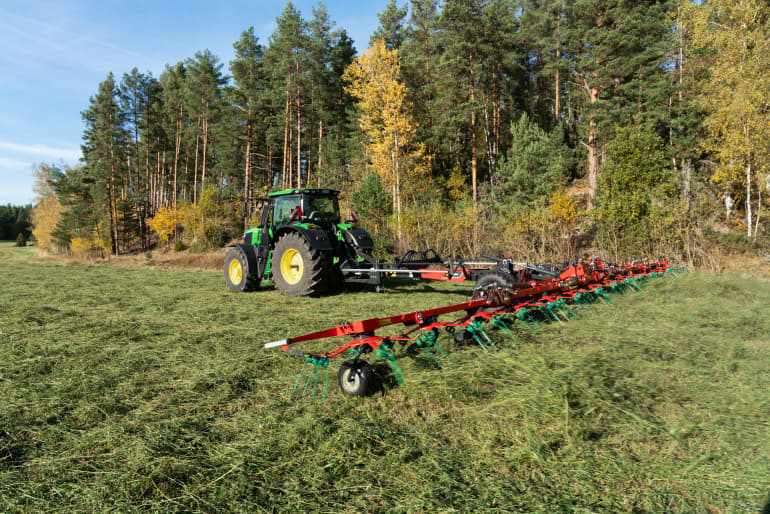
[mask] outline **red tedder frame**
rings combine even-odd
[[[365,346],[375,350],[385,342],[400,341],[404,342],[415,341],[418,336],[407,337],[415,331],[421,332],[448,327],[466,327],[475,321],[488,320],[499,314],[514,314],[521,309],[537,308],[549,302],[572,300],[578,293],[590,293],[614,283],[627,280],[631,277],[644,276],[669,270],[668,261],[649,262],[643,261],[612,265],[608,265],[597,258],[593,258],[588,262],[579,261],[563,270],[558,277],[529,282],[528,287],[515,289],[496,286],[486,289],[481,296],[465,302],[392,316],[367,319],[343,324],[327,329],[292,338],[266,343],[265,348],[280,347],[284,352],[304,356],[303,352],[293,350],[289,345],[335,337],[351,337],[350,341],[327,352],[313,355],[331,359],[349,349]],[[374,335],[377,329],[395,324],[401,324],[407,327],[414,327],[400,337]],[[454,322],[437,322],[438,316],[466,310],[466,315]]]

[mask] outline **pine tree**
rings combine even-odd
[[[230,67],[235,83],[233,94],[233,105],[236,111],[237,124],[241,127],[240,139],[243,143],[244,164],[243,185],[243,198],[245,214],[244,225],[248,223],[248,215],[254,206],[254,180],[255,158],[257,151],[257,131],[260,127],[260,102],[266,86],[263,68],[263,51],[258,39],[254,34],[254,30],[251,26],[247,31],[242,32],[240,40],[234,43],[236,58],[230,62]]]
[[[636,0],[619,4],[613,0],[570,0],[566,4],[568,27],[565,37],[565,49],[570,53],[572,78],[575,83],[573,104],[580,109],[580,120],[587,120],[587,127],[583,131],[588,153],[588,204],[590,209],[596,191],[601,149],[614,126],[653,115],[650,110],[665,109],[666,104],[654,101],[668,96],[659,89],[669,86],[662,65],[670,48],[670,22],[667,12],[667,2],[655,0]]]
[[[265,69],[269,70],[272,91],[271,100],[274,112],[278,113],[275,125],[281,124],[283,129],[282,148],[282,172],[281,183],[283,187],[302,186],[302,130],[302,110],[303,90],[306,84],[307,64],[307,24],[292,3],[288,2],[281,15],[276,20],[277,28],[271,36],[269,45],[265,55]],[[283,96],[283,110],[277,108],[280,103],[279,94]]]
[[[383,12],[378,13],[380,24],[370,38],[370,46],[373,46],[375,41],[380,39],[385,41],[386,46],[390,49],[399,49],[405,40],[405,30],[404,21],[408,12],[407,4],[400,8],[397,5],[396,0],[390,0]]]
[[[82,171],[69,190],[75,199],[69,203],[70,212],[77,216],[81,214],[89,221],[86,225],[75,223],[76,229],[85,229],[88,234],[92,228],[103,247],[111,248],[112,253],[119,254],[121,247],[121,237],[117,209],[117,191],[122,188],[126,171],[128,144],[128,135],[124,127],[125,117],[118,104],[117,91],[112,73],[99,86],[99,91],[96,97],[91,97],[89,108],[82,113],[86,126],[83,137],[84,142],[81,148],[85,164]],[[100,224],[105,215],[109,219],[109,230],[106,235]]]
[[[194,170],[193,203],[197,203],[198,191],[205,188],[206,175],[211,159],[209,150],[211,139],[213,133],[212,126],[216,126],[222,111],[223,104],[222,93],[222,87],[228,79],[221,73],[222,65],[218,58],[208,50],[196,52],[194,59],[188,59],[185,65],[187,70],[186,91],[187,108],[195,122],[196,132],[196,139],[194,159]],[[200,187],[198,181],[198,172],[200,168]]]
[[[441,15],[441,44],[444,49],[440,62],[441,83],[438,87],[441,97],[439,110],[442,114],[438,120],[441,132],[447,135],[443,140],[443,144],[454,148],[450,151],[452,162],[447,167],[451,169],[455,167],[466,168],[466,159],[470,158],[470,164],[473,204],[476,205],[478,200],[478,134],[479,130],[478,117],[479,106],[477,102],[482,60],[479,44],[482,39],[481,27],[478,22],[482,15],[483,0],[446,0]]]
[[[171,140],[170,150],[172,154],[169,164],[173,178],[171,182],[171,195],[170,202],[176,209],[178,200],[179,185],[183,185],[186,189],[185,177],[180,180],[180,161],[183,157],[184,150],[183,146],[185,129],[188,123],[185,107],[185,92],[186,70],[184,64],[180,62],[172,67],[167,65],[160,77],[163,101],[162,123],[166,134]]]
[[[439,44],[436,35],[438,28],[437,0],[411,0],[411,13],[406,31],[407,36],[400,49],[402,64],[402,75],[411,100],[411,108],[415,119],[421,120],[417,129],[417,138],[425,144],[431,175],[433,175],[433,154],[440,138],[434,129],[436,102],[436,76],[438,72]]]

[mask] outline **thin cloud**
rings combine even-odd
[[[35,144],[22,144],[0,141],[0,149],[11,152],[32,155],[37,157],[57,160],[60,159],[75,162],[79,160],[81,156],[81,151],[72,149],[57,148],[45,145]],[[10,161],[13,159],[4,159]]]
[[[31,167],[32,163],[14,159],[0,157],[0,169],[8,169],[15,170],[21,168]]]

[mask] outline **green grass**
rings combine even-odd
[[[302,362],[277,350],[263,351],[262,343],[372,316],[395,314],[463,300],[463,288],[437,284],[316,299],[286,298],[271,290],[238,295],[225,290],[221,273],[57,264],[36,259],[31,249],[0,245],[0,313],[0,511],[182,510],[187,511],[518,511],[756,511],[766,508],[770,463],[770,284],[736,277],[695,274],[656,281],[640,293],[614,297],[617,305],[578,321],[543,328],[535,339],[520,331],[520,344],[514,348],[495,333],[500,350],[489,355],[470,345],[458,347],[441,338],[454,363],[440,371],[421,359],[400,358],[407,384],[365,399],[343,397],[336,385],[337,360],[333,361],[328,399],[324,402],[290,394]]]

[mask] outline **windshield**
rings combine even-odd
[[[335,196],[325,196],[309,195],[305,197],[305,217],[310,220],[333,223],[338,223],[340,218],[338,200]]]

